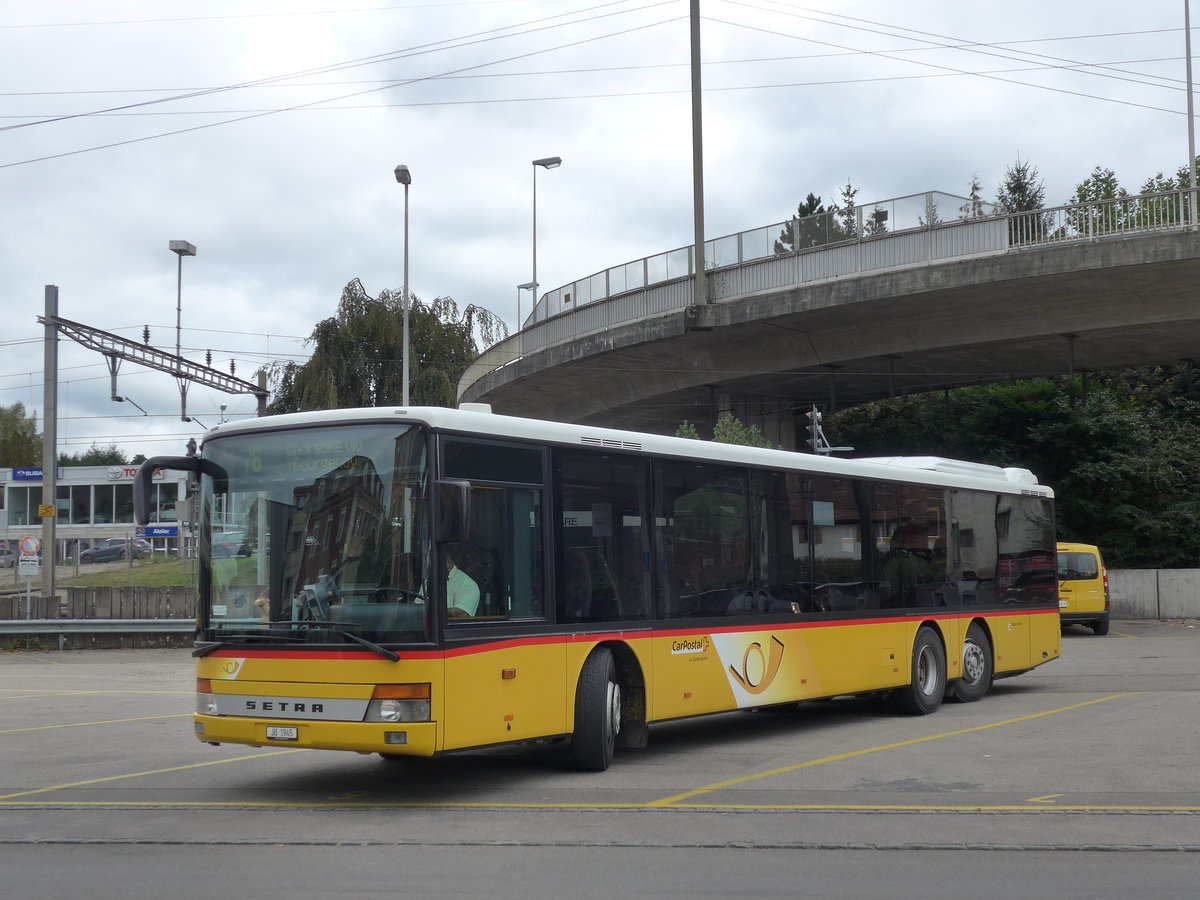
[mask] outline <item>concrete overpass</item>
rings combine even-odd
[[[815,403],[824,410],[890,396],[1021,378],[1169,362],[1200,356],[1200,232],[1185,225],[1186,192],[1043,210],[1036,214],[966,216],[940,223],[934,206],[947,195],[924,195],[925,215],[912,227],[797,250],[766,243],[773,235],[805,234],[804,221],[778,224],[707,243],[710,303],[694,306],[689,262],[686,275],[652,280],[650,259],[669,276],[671,253],[627,264],[546,294],[520,332],[485,352],[460,381],[460,400],[492,403],[495,411],[668,433],[686,418],[704,429],[726,410],[762,427],[768,437],[786,447],[796,446],[796,420]],[[878,205],[858,210],[858,221],[878,214]]]

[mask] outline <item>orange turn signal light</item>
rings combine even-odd
[[[382,684],[375,687],[372,699],[429,699],[431,695],[429,683],[415,683],[413,684]]]

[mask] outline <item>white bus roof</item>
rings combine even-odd
[[[218,425],[206,432],[205,441],[257,431],[396,421],[425,424],[435,429],[498,438],[521,439],[563,446],[578,446],[765,467],[851,477],[911,482],[1053,497],[1051,488],[1039,484],[1028,469],[1006,468],[965,461],[926,456],[845,459],[807,453],[749,447],[661,435],[495,414],[478,408],[460,409],[412,406],[322,410],[242,420]]]

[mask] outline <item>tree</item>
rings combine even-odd
[[[864,217],[863,234],[868,237],[884,234],[888,232],[887,222],[888,216],[888,210],[876,205],[872,210],[870,214]]]
[[[982,187],[977,173],[972,176],[969,186],[968,202],[959,208],[960,218],[964,220],[972,220],[987,217],[990,212],[986,209],[987,205],[981,198]]]
[[[1049,230],[1049,219],[1043,214],[1034,214],[1023,216],[1011,215],[1015,213],[1033,213],[1044,208],[1045,190],[1044,181],[1038,177],[1038,170],[1027,161],[1022,162],[1018,156],[1017,161],[1007,169],[997,194],[997,204],[1002,212],[1010,215],[1009,224],[1010,243],[1017,244],[1034,242],[1043,239]]]
[[[1167,225],[1189,220],[1190,216],[1190,204],[1186,197],[1151,198],[1139,201],[1136,213],[1139,222],[1150,225]],[[1164,176],[1162,172],[1158,172],[1143,184],[1140,191],[1141,194],[1158,194],[1190,190],[1191,182],[1191,173],[1187,165],[1179,167],[1174,176]],[[1200,157],[1196,164],[1200,169]]]
[[[93,442],[87,451],[83,451],[77,454],[60,453],[58,459],[58,465],[63,466],[123,465],[129,464],[125,455],[114,443],[104,448]]]
[[[1100,544],[1110,564],[1117,567],[1193,567],[1200,563],[1200,531],[1194,527],[1200,516],[1200,380],[1190,365],[1091,374],[1085,403],[1080,379],[1037,379],[880,401],[838,412],[832,417],[840,435],[855,446],[861,456],[933,455],[1028,468],[1055,490],[1059,535],[1064,539]]]
[[[800,202],[794,219],[785,224],[774,244],[774,253],[780,255],[812,247],[825,245],[836,239],[832,236],[831,225],[835,224],[832,216],[821,203],[821,198],[810,192],[804,201]]]
[[[858,237],[858,225],[857,210],[855,199],[859,189],[853,187],[849,179],[846,184],[841,190],[840,202],[833,205],[831,211],[836,219],[836,226],[839,232],[838,240],[851,240]]]
[[[382,291],[377,298],[370,297],[357,278],[345,287],[335,315],[317,324],[307,342],[314,349],[311,358],[301,365],[290,362],[272,371],[276,394],[268,409],[272,413],[319,409],[386,406],[402,404],[403,316],[402,292]],[[494,313],[471,304],[461,311],[453,298],[441,297],[427,303],[412,295],[409,313],[410,363],[410,401],[415,405],[455,406],[458,381],[464,370],[478,355],[477,339],[488,346],[508,334],[506,326]]]
[[[0,467],[30,467],[39,465],[42,451],[41,437],[37,429],[36,415],[27,415],[22,403],[18,402],[8,406],[0,406]]]
[[[727,413],[720,416],[715,426],[712,440],[716,442],[746,446],[772,448],[772,443],[766,439],[757,425],[746,425],[733,415]],[[675,431],[675,436],[696,439],[701,439],[695,424],[685,420]]]
[[[718,420],[714,428],[713,440],[716,442],[746,446],[771,448],[772,444],[766,439],[757,425],[746,425],[737,418],[729,414],[724,414]]]
[[[1121,230],[1129,226],[1130,204],[1115,202],[1129,197],[1128,192],[1120,186],[1113,170],[1097,165],[1086,179],[1076,186],[1074,194],[1067,201],[1067,205],[1080,205],[1084,208],[1069,211],[1067,219],[1069,226],[1076,234],[1090,236]]]

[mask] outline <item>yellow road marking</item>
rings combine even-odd
[[[828,763],[841,761],[889,750],[902,748],[1033,720],[1083,708],[1112,700],[1134,696],[1143,692],[1130,692],[1088,701],[1056,709],[974,727],[838,754],[727,780],[653,802],[648,806],[657,807],[669,806],[703,794],[760,779],[787,773]]]
[[[184,714],[173,714],[158,716],[151,716],[110,720],[101,720],[88,722],[68,723],[17,728],[12,729],[0,730],[0,735],[7,734],[64,728],[114,724],[143,721],[149,721],[185,717],[191,717],[191,713]]]
[[[22,658],[28,659],[32,661],[35,660],[39,662],[44,662],[51,665],[62,666],[64,664],[55,660],[44,657],[27,656]]]
[[[149,776],[194,769],[248,760],[261,759],[291,753],[306,752],[307,748],[295,748],[221,760],[171,767],[155,770],[104,777],[23,791],[0,796],[1,801],[62,790]]]
[[[73,788],[303,752],[308,748],[291,748],[226,759],[93,779],[0,795],[0,807],[52,806],[65,808],[104,807],[155,809],[190,808],[260,808],[293,809],[356,808],[566,810],[734,810],[884,812],[1017,812],[1045,814],[1068,812],[1177,812],[1200,813],[1200,806],[1088,805],[1031,806],[1016,804],[987,805],[795,804],[686,803],[681,801],[730,786],[818,765],[1029,721],[1109,701],[1138,695],[1143,692],[1128,692],[993,723],[826,757],[717,783],[683,794],[648,802],[630,803],[574,803],[371,801],[282,802],[260,801],[58,801],[18,799]],[[1043,802],[1062,794],[1030,799],[1027,803]]]
[[[1065,795],[1062,794],[1053,794],[1035,798],[1031,798],[1026,802],[1035,803],[1053,803],[1054,799]]]

